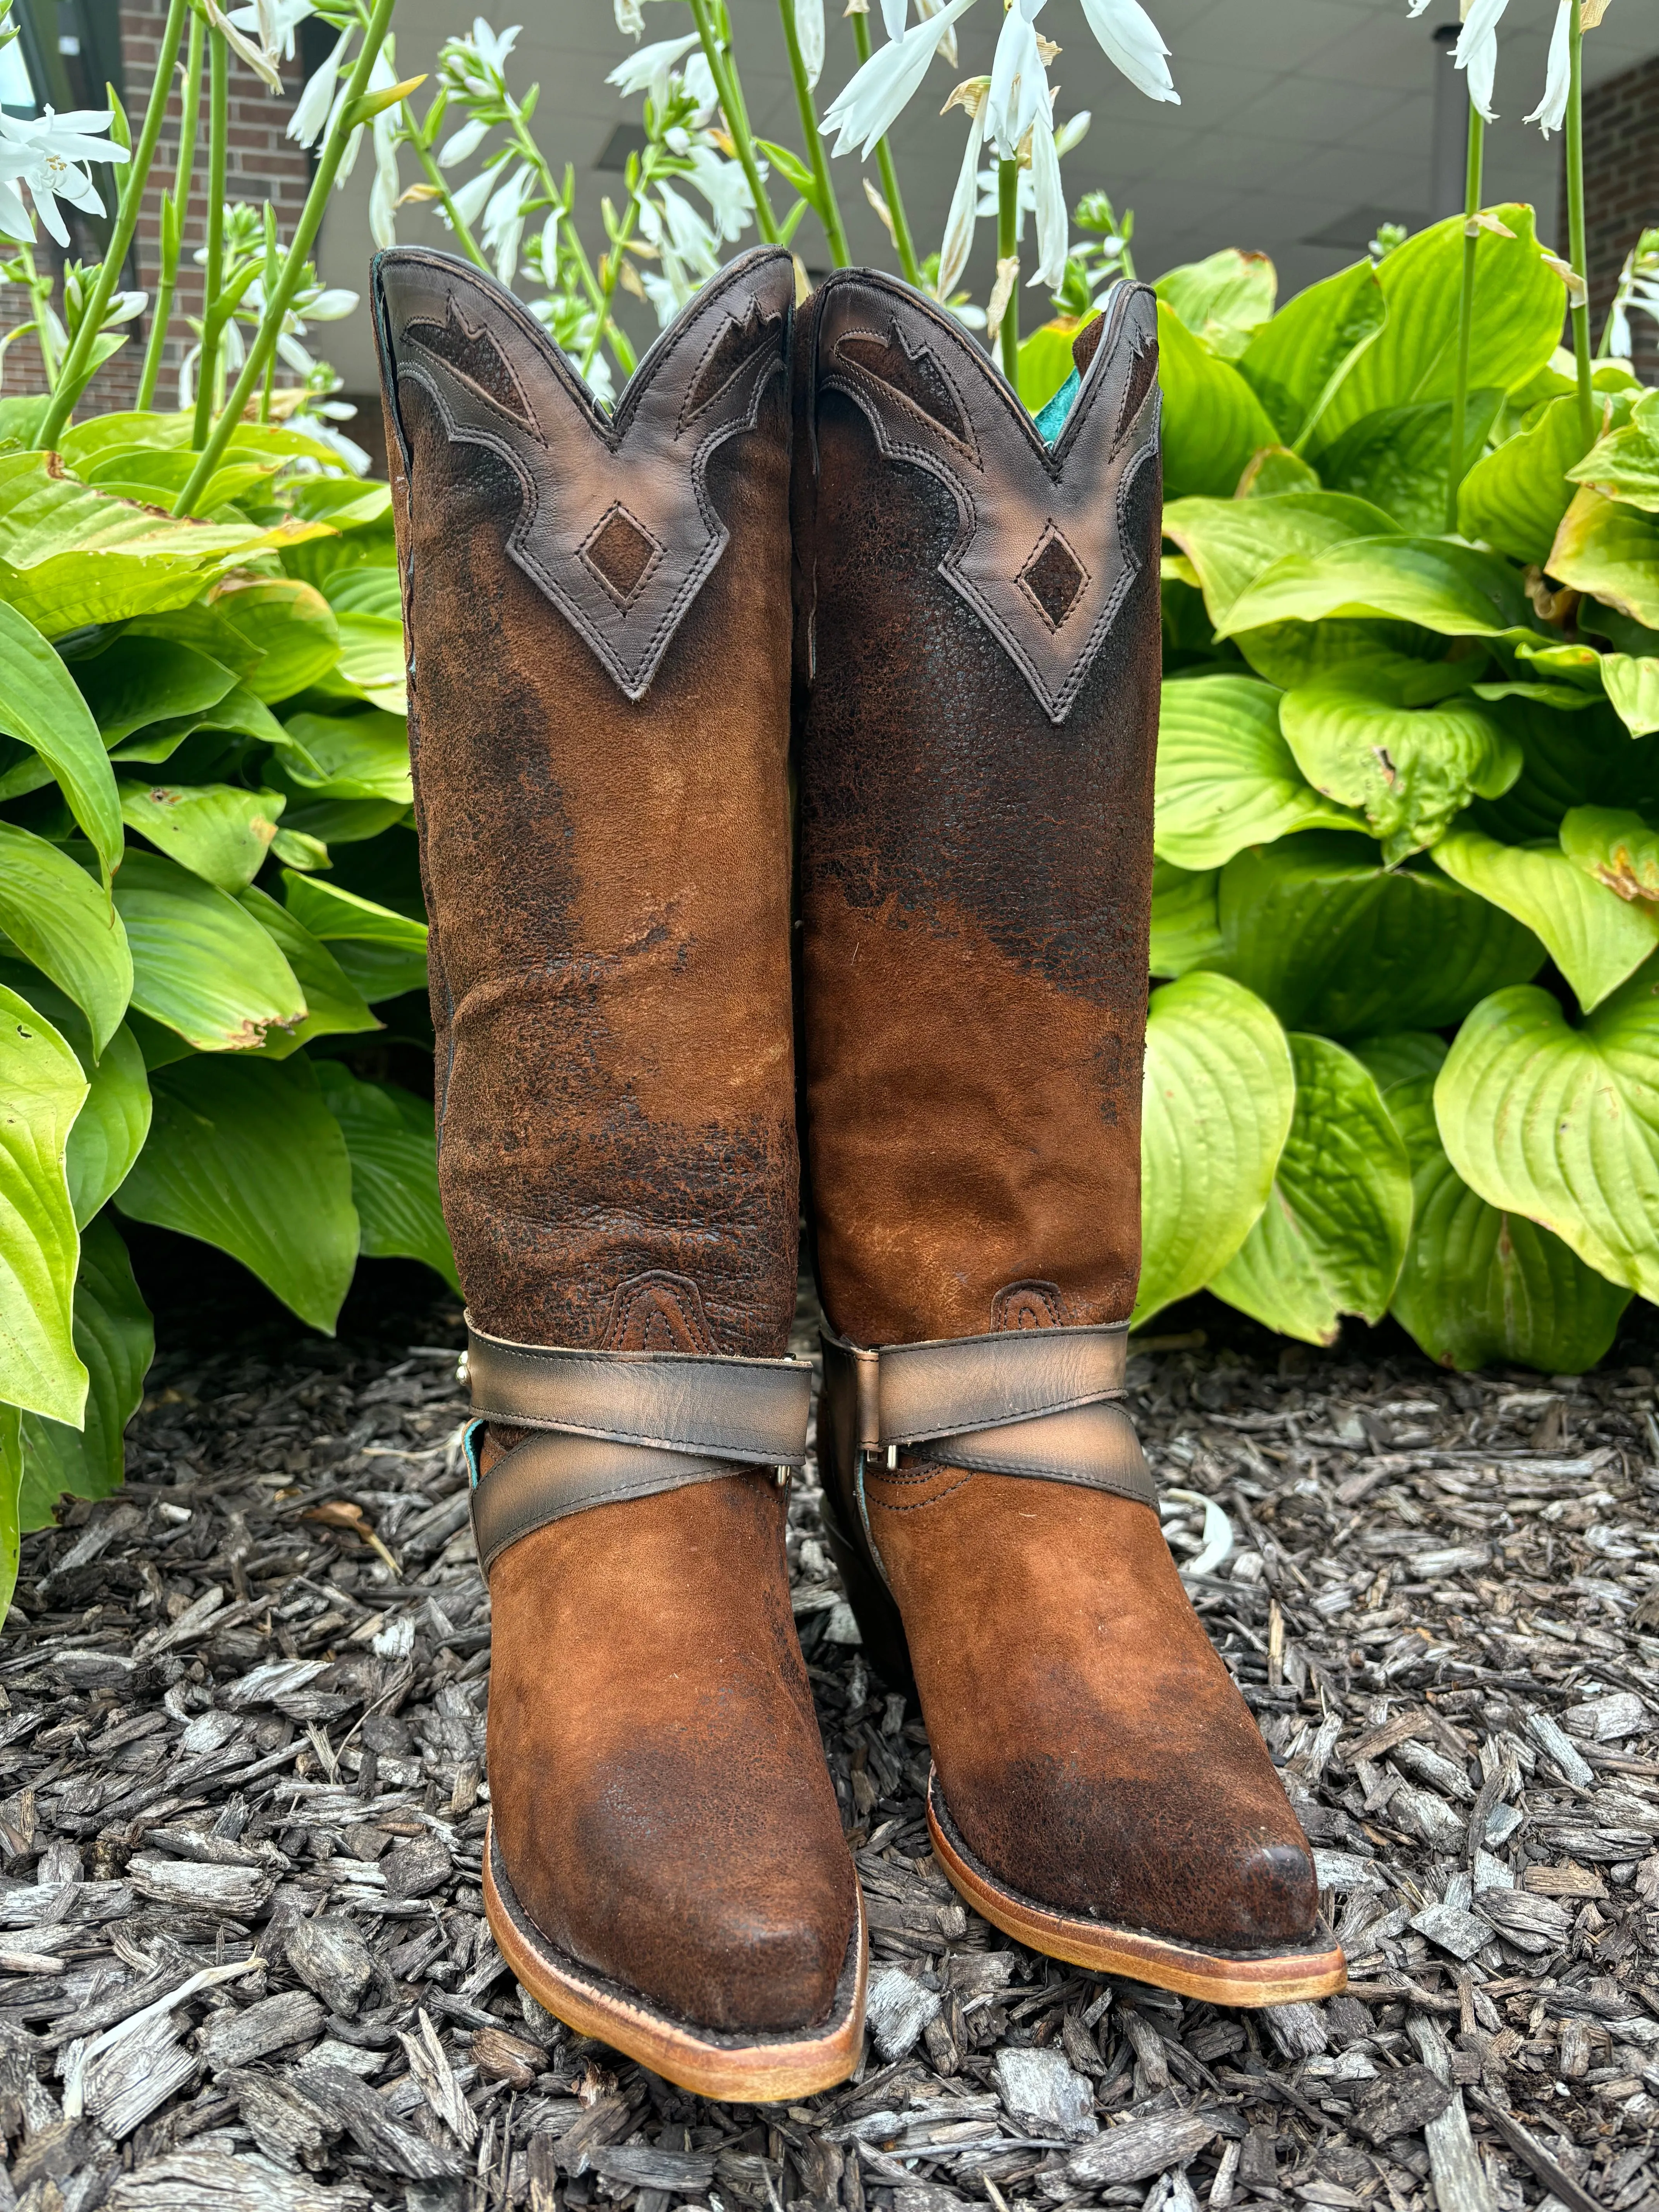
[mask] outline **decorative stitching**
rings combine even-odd
[[[631,605],[665,556],[661,543],[619,501],[614,501],[579,549],[576,557],[623,610]],[[632,532],[645,549],[645,557],[631,585],[625,588],[618,585],[596,556],[595,550],[600,539],[611,532],[618,523]]]
[[[973,433],[970,415],[939,356],[924,341],[913,351],[896,316],[885,333],[866,329],[848,330],[836,341],[836,356],[852,373],[863,374],[880,384],[906,408],[922,417],[978,466],[981,457]],[[854,346],[874,348],[885,356],[896,349],[907,364],[915,368],[925,362],[943,386],[957,419],[954,426],[926,405],[902,385],[882,374],[880,368],[848,349]]]

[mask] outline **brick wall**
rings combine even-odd
[[[1587,92],[1584,105],[1585,186],[1589,285],[1592,310],[1592,339],[1597,343],[1623,263],[1642,229],[1659,223],[1659,56]],[[1637,371],[1650,383],[1659,383],[1659,323],[1638,313],[1630,319]]]
[[[300,60],[283,64],[284,93],[273,94],[233,55],[230,59],[228,147],[228,199],[258,204],[270,199],[283,237],[290,235],[308,188],[312,157],[283,136],[303,78]],[[156,402],[167,410],[178,405],[178,366],[194,339],[183,318],[199,310],[203,275],[191,257],[205,241],[207,204],[206,84],[178,284]],[[154,79],[167,0],[123,0],[120,13],[125,105],[136,136]],[[168,107],[135,240],[138,283],[153,295],[158,272],[161,191],[172,184],[176,167],[182,100],[182,75]],[[102,412],[130,407],[134,401],[150,327],[147,317],[127,327],[130,341],[94,377],[80,411]],[[16,394],[43,389],[39,356],[27,337],[6,350],[3,392]],[[28,317],[27,295],[18,287],[0,286],[0,329],[9,329]],[[107,166],[94,169],[94,181],[108,205],[120,171]],[[40,266],[63,258],[43,233],[35,250]],[[90,239],[76,235],[72,251],[78,258],[96,258]]]

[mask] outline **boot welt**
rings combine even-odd
[[[1227,2008],[1257,2008],[1321,1998],[1337,1993],[1346,1985],[1346,1964],[1341,1949],[1327,1938],[1308,1947],[1265,1953],[1224,1954],[1054,1910],[1007,1888],[973,1853],[950,1817],[935,1770],[930,1773],[927,1810],[933,1846],[943,1869],[964,1900],[993,1924],[1033,1950],[1096,1972],[1110,1972]]]
[[[492,1820],[487,1835],[483,1873],[485,1912],[499,1949],[520,1982],[550,2014],[580,2033],[598,2038],[684,2090],[711,2099],[744,2103],[796,2099],[836,2085],[854,2071],[862,2049],[867,1967],[867,1938],[861,1893],[858,1897],[857,1917],[829,2015],[819,2027],[806,2032],[718,2031],[690,2022],[586,1966],[548,1942],[514,1894],[495,1836]]]

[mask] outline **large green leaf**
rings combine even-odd
[[[1382,507],[1403,530],[1431,536],[1444,528],[1449,486],[1452,409],[1450,401],[1434,401],[1380,410],[1354,422],[1317,456],[1322,482],[1332,489],[1363,497]],[[1463,452],[1480,454],[1503,399],[1501,391],[1489,390],[1468,394]]]
[[[1492,712],[1465,698],[1418,707],[1396,702],[1400,688],[1380,675],[1369,682],[1363,669],[1347,678],[1300,687],[1284,696],[1281,715],[1287,747],[1309,784],[1343,807],[1358,809],[1391,863],[1435,843],[1474,794],[1497,799],[1516,781],[1522,770],[1522,750]]]
[[[1520,780],[1501,799],[1475,803],[1471,817],[1477,826],[1510,844],[1555,837],[1565,813],[1581,803],[1641,808],[1650,798],[1659,804],[1659,742],[1646,738],[1633,744],[1614,716],[1604,707],[1567,714],[1531,699],[1501,701],[1497,709],[1507,730],[1520,740],[1525,762]]]
[[[1191,872],[1160,858],[1154,862],[1151,921],[1150,970],[1155,977],[1176,977],[1221,947],[1217,908],[1218,869]]]
[[[1157,760],[1155,838],[1158,854],[1187,869],[1215,868],[1247,845],[1308,828],[1362,828],[1352,811],[1322,798],[1304,779],[1279,728],[1279,693],[1252,678],[1222,675],[1167,680],[1163,688]]]
[[[286,779],[293,785],[332,799],[392,799],[405,809],[413,802],[407,721],[385,711],[372,710],[355,715],[336,717],[302,713],[291,717],[285,728],[289,743],[281,764]]]
[[[0,1404],[0,1620],[9,1612],[17,1578],[21,1559],[21,1495],[24,1475],[20,1410],[15,1407]],[[44,396],[38,403],[42,408],[48,403]],[[0,402],[0,406],[17,404]]]
[[[82,1231],[119,1187],[142,1148],[151,1121],[151,1098],[143,1054],[129,1025],[122,1024],[109,1040],[95,1066],[82,1062],[89,1084],[88,1097],[70,1131],[66,1154],[66,1172],[76,1221]],[[81,1040],[70,1038],[79,1050]]]
[[[1388,533],[1395,526],[1382,510],[1365,501],[1322,491],[1304,491],[1245,500],[1190,498],[1170,502],[1164,510],[1164,534],[1179,545],[1195,571],[1212,623],[1223,623],[1248,587],[1289,555],[1319,556],[1338,543]]]
[[[1563,853],[1577,866],[1627,901],[1659,902],[1659,834],[1634,811],[1586,806],[1571,809],[1562,819],[1559,841]]]
[[[155,1117],[149,1142],[117,1197],[123,1212],[211,1243],[239,1259],[307,1323],[331,1334],[353,1272],[360,1240],[348,1152],[340,1127],[324,1102],[311,1061],[301,1054],[283,1061],[224,1056],[199,1056],[154,1073]]]
[[[1633,738],[1659,732],[1659,657],[1611,653],[1599,657],[1607,696]]]
[[[1388,1306],[1402,1262],[1412,1219],[1412,1181],[1408,1158],[1370,1073],[1359,1060],[1324,1037],[1297,1034],[1289,1039],[1296,1073],[1296,1109],[1266,1206],[1234,1257],[1211,1280],[1213,1292],[1273,1329],[1313,1343],[1334,1342],[1345,1312],[1376,1322]]]
[[[144,1378],[154,1355],[154,1324],[135,1280],[126,1246],[106,1214],[92,1222],[83,1234],[80,1269],[74,1296],[74,1341],[89,1376],[83,1431],[33,1413],[23,1417],[24,1476],[21,1497],[21,1525],[26,1531],[51,1524],[62,1494],[97,1499],[118,1488],[124,1474],[124,1431],[143,1397]]]
[[[1278,281],[1273,262],[1264,254],[1227,246],[1200,262],[1175,267],[1157,280],[1153,288],[1159,300],[1168,305],[1186,327],[1220,358],[1235,361],[1273,314]]]
[[[161,856],[133,851],[117,880],[116,898],[126,928],[134,963],[133,1003],[141,1012],[178,1032],[201,1052],[216,1053],[257,1046],[271,1026],[296,1024],[307,1012],[302,992],[292,971],[268,933],[228,895]]]
[[[361,1224],[362,1252],[369,1256],[408,1257],[425,1261],[459,1291],[460,1286],[439,1201],[434,1114],[431,1103],[399,1087],[359,1080],[337,1062],[321,1061],[316,1071],[325,1102],[343,1129],[351,1161],[353,1197]]]
[[[314,586],[291,577],[228,580],[216,587],[210,602],[262,655],[247,683],[256,697],[268,703],[286,699],[317,683],[332,669],[339,656],[340,635],[333,610]]]
[[[56,779],[73,816],[97,852],[106,878],[120,865],[123,839],[114,778],[97,725],[62,660],[25,616],[0,599],[0,730],[33,749],[52,779]],[[34,764],[25,763],[0,779],[0,798],[38,787],[46,778],[27,773]]]
[[[1295,1079],[1288,1042],[1272,1012],[1253,994],[1221,976],[1194,973],[1152,992],[1148,1017],[1141,1132],[1143,1264],[1135,1318],[1141,1322],[1161,1308],[1201,1288],[1237,1249],[1267,1199],[1294,1109]]]
[[[1273,1006],[1286,1025],[1344,1037],[1401,1027],[1431,1029],[1452,1024],[1490,991],[1534,975],[1546,958],[1543,945],[1510,917],[1431,870],[1381,866],[1376,846],[1360,838],[1316,831],[1241,852],[1222,871],[1218,900],[1224,947],[1202,964],[1244,982]]]
[[[108,891],[61,848],[10,823],[0,822],[0,928],[25,956],[80,1006],[92,1025],[94,1054],[100,1050],[118,1024],[131,997],[133,968],[124,927]]]
[[[1359,358],[1334,398],[1320,426],[1320,443],[1328,445],[1350,424],[1379,410],[1451,398],[1457,368],[1461,286],[1465,248],[1464,222],[1460,214],[1417,234],[1382,259],[1375,274],[1388,309],[1386,325]],[[1559,340],[1565,302],[1561,281],[1540,255],[1530,208],[1511,204],[1493,211],[1513,235],[1483,229],[1477,239],[1472,350],[1468,361],[1468,388],[1509,390],[1531,377],[1547,362]]]
[[[82,1419],[88,1381],[72,1336],[72,1297],[79,1244],[65,1169],[65,1152],[72,1124],[88,1093],[80,1061],[59,1033],[20,994],[0,986],[0,1401],[74,1424]]]
[[[1590,484],[1607,496],[1651,514],[1659,514],[1659,393],[1649,391],[1637,402],[1627,423],[1601,437],[1569,471],[1575,482]]]
[[[1273,622],[1320,620],[1330,616],[1389,618],[1411,622],[1443,635],[1458,636],[1501,635],[1528,625],[1532,612],[1520,577],[1510,563],[1494,555],[1449,540],[1402,537],[1352,540],[1313,556],[1292,554],[1278,561],[1245,589],[1216,624],[1219,635],[1231,635]]]
[[[1507,846],[1474,830],[1460,830],[1435,847],[1433,859],[1453,879],[1520,921],[1542,941],[1587,1012],[1599,1004],[1651,955],[1659,939],[1659,908],[1625,899],[1572,862],[1559,848]]]
[[[251,883],[265,860],[286,800],[283,793],[217,784],[173,786],[125,782],[118,787],[124,818],[129,826],[191,872],[232,894]]]
[[[1422,1030],[1388,1031],[1349,1041],[1347,1049],[1370,1070],[1386,1101],[1392,1087],[1422,1075],[1435,1076],[1443,1063],[1449,1048],[1443,1039],[1432,1032]]]
[[[73,658],[69,667],[97,723],[106,745],[112,747],[152,723],[202,713],[222,701],[236,682],[235,672],[194,647],[178,640],[124,633],[91,656]]]
[[[1335,395],[1387,320],[1387,305],[1373,265],[1367,259],[1300,292],[1251,337],[1238,365],[1276,422],[1281,438],[1298,449],[1310,439]]]
[[[250,887],[240,893],[239,903],[268,932],[284,957],[304,992],[307,1018],[293,1029],[268,1030],[261,1050],[267,1057],[285,1058],[313,1036],[372,1031],[383,1026],[327,948],[305,927],[290,910],[257,888]]]
[[[1384,1102],[1412,1159],[1413,1224],[1391,1310],[1425,1353],[1445,1366],[1468,1370],[1493,1362],[1520,1363],[1548,1373],[1579,1373],[1596,1364],[1609,1348],[1632,1292],[1589,1268],[1559,1238],[1522,1216],[1493,1207],[1468,1187],[1454,1170],[1441,1142],[1434,1109],[1435,1074],[1426,1072],[1384,1090]]]
[[[1552,994],[1535,988],[1507,988],[1486,1000],[1464,1023],[1437,1082],[1434,1104],[1442,1141],[1455,1170],[1490,1205],[1540,1223],[1561,1237],[1589,1267],[1652,1300],[1659,1298],[1659,962],[1650,962],[1577,1028]]]
[[[1565,473],[1583,450],[1577,397],[1552,400],[1532,427],[1512,436],[1477,462],[1465,478],[1459,494],[1459,525],[1464,538],[1486,541],[1498,550],[1527,564],[1544,565],[1573,492]]]
[[[1253,671],[1283,690],[1334,677],[1362,662],[1371,667],[1413,666],[1419,672],[1447,667],[1445,641],[1403,622],[1328,619],[1314,622],[1285,621],[1243,632],[1233,641]],[[1421,696],[1413,693],[1413,704],[1465,686],[1484,665],[1484,649],[1460,645],[1449,650],[1472,652],[1474,657],[1459,671],[1455,679],[1445,674],[1431,679],[1433,688]]]
[[[289,909],[316,939],[334,947],[336,958],[362,996],[371,1003],[425,986],[427,925],[329,883],[283,870],[284,899]]]
[[[1560,525],[1545,566],[1559,581],[1605,603],[1648,629],[1659,629],[1659,518],[1606,498],[1598,491],[1585,486],[1577,492]]]
[[[222,570],[270,548],[281,549],[319,533],[325,526],[285,520],[275,527],[177,520],[104,493],[57,471],[47,454],[36,452],[0,457],[0,597],[49,637],[153,611],[185,606]]]
[[[1164,396],[1163,453],[1165,488],[1171,499],[1194,494],[1230,497],[1254,452],[1277,441],[1276,428],[1240,372],[1192,334],[1168,303],[1158,302],[1159,380]]]
[[[285,732],[273,713],[241,683],[235,684],[216,704],[200,712],[167,719],[149,726],[114,747],[111,758],[122,763],[158,763],[171,758],[185,739],[202,731],[246,736],[278,747],[285,747]]]

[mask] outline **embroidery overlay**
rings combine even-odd
[[[391,252],[375,265],[380,336],[399,391],[417,384],[434,404],[450,441],[483,447],[507,462],[520,488],[517,514],[507,520],[507,553],[580,634],[630,701],[644,696],[683,618],[724,550],[729,533],[706,489],[708,459],[720,442],[754,428],[767,387],[785,374],[793,290],[793,266],[783,253],[764,249],[733,261],[651,349],[608,419],[538,325],[498,285],[453,258],[412,249]]]
[[[1127,533],[1127,493],[1142,468],[1157,465],[1158,442],[1155,306],[1146,287],[1121,287],[1108,308],[1108,325],[1065,427],[1051,452],[985,357],[943,316],[910,291],[875,276],[826,284],[819,327],[817,383],[845,392],[867,416],[884,457],[927,470],[951,490],[963,526],[939,573],[973,609],[1018,667],[1052,722],[1064,722],[1146,556]]]

